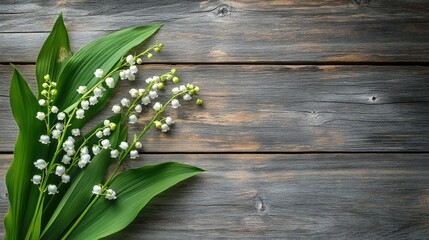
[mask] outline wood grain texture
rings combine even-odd
[[[154,152],[262,152],[343,151],[423,151],[429,150],[429,96],[427,92],[429,88],[429,67],[369,66],[298,66],[194,65],[177,65],[178,73],[183,82],[189,81],[201,86],[203,90],[201,95],[205,102],[204,108],[200,108],[193,103],[195,99],[176,110],[169,108],[167,113],[175,119],[176,123],[170,134],[162,134],[157,131],[151,131],[143,142],[145,151]],[[1,130],[0,147],[1,151],[12,151],[17,131],[10,112],[8,101],[8,83],[11,73],[10,66],[0,66],[0,106],[2,114],[0,118]],[[136,82],[121,81],[119,89],[107,108],[96,120],[101,121],[111,114],[111,106],[119,102],[122,97],[129,96],[128,91],[131,87],[141,88],[145,85],[144,80],[148,77],[166,72],[173,66],[165,65],[146,65],[141,68]],[[24,75],[35,87],[33,66],[18,66]],[[147,121],[152,115],[144,114],[138,119],[142,122]],[[141,124],[131,128],[131,134],[142,128]]]
[[[201,154],[177,154],[173,155],[145,155],[136,161],[128,162],[127,168],[173,160],[197,165],[210,170],[183,183],[154,199],[149,205],[126,230],[108,239],[254,239],[258,238],[305,239],[425,239],[429,233],[428,221],[429,211],[429,154],[271,154],[267,155],[259,154],[211,155]],[[1,202],[0,217],[2,219],[7,208],[3,181],[6,167],[10,163],[11,155],[0,155]],[[4,231],[1,225],[0,238]]]
[[[167,1],[80,1],[76,0],[48,1],[41,0],[29,2],[24,1],[7,0],[0,2],[0,62],[34,62],[39,49],[51,28],[58,13],[62,11],[70,34],[72,47],[75,51],[90,41],[115,30],[138,25],[160,23],[166,24],[155,37],[166,44],[165,57],[153,60],[157,62],[290,62],[302,61],[325,62],[329,61],[354,62],[427,62],[429,54],[429,2],[420,0],[398,1],[383,0],[371,1],[346,0],[340,1],[280,1],[276,0],[268,1]]]

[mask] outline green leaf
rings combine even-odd
[[[44,76],[48,73],[53,81],[57,82],[61,71],[71,56],[71,51],[67,31],[63,22],[62,14],[60,13],[55,23],[51,32],[48,37],[45,41],[39,53],[36,63],[36,76],[38,88],[38,94],[39,98],[43,96],[39,93],[43,90],[42,84],[46,81],[44,81]]]
[[[193,166],[172,162],[155,165],[147,166],[127,171],[119,175],[114,179],[109,187],[117,193],[117,200],[107,200],[103,198],[98,199],[94,205],[69,237],[69,239],[98,239],[112,234],[126,227],[137,215],[144,206],[155,196],[174,185],[203,171],[202,169]]]
[[[130,28],[115,32],[95,40],[85,46],[81,49],[73,56],[69,60],[61,73],[58,82],[58,96],[55,100],[55,104],[61,111],[65,109],[70,109],[69,106],[75,103],[81,96],[75,93],[79,86],[87,86],[88,89],[92,88],[99,80],[94,75],[95,70],[99,68],[103,69],[105,74],[114,69],[123,56],[129,52],[133,48],[154,34],[162,25],[155,25],[153,26],[142,26]],[[107,101],[114,91],[114,89],[107,88],[97,104],[91,107],[91,111],[87,111],[84,118],[80,120],[76,119],[72,121],[73,127],[79,128],[87,122],[102,109],[103,109]],[[113,77],[118,80],[118,72]]]
[[[75,172],[75,174],[71,174],[71,179],[70,186],[64,189],[63,187],[59,190],[65,193],[55,195],[54,203],[47,207],[50,209],[55,209],[46,225],[42,233],[42,239],[59,239],[63,232],[73,220],[75,218],[81,213],[92,198],[91,190],[94,185],[101,183],[107,169],[111,163],[110,150],[103,150],[97,155],[93,157],[90,164],[86,167]],[[112,145],[112,148],[116,148],[119,143],[119,141],[121,130],[119,126],[121,115],[116,115],[108,119],[112,122],[117,123],[117,127],[108,138]],[[103,126],[103,122],[89,132],[82,138],[76,142],[76,146],[81,146],[83,138],[88,137],[100,127]],[[98,138],[93,136],[92,141],[88,141],[87,146],[91,149],[92,145],[98,143]]]
[[[34,211],[39,192],[37,187],[30,181],[32,177],[37,171],[33,164],[34,161],[42,157],[46,154],[47,148],[38,142],[40,135],[42,135],[45,127],[43,122],[36,119],[35,116],[39,109],[39,106],[35,97],[31,91],[27,83],[17,69],[15,69],[11,80],[10,93],[10,103],[13,116],[18,126],[19,130],[14,150],[14,158],[10,166],[6,175],[6,184],[9,201],[9,209],[4,221],[6,232],[5,239],[23,239],[26,233]]]

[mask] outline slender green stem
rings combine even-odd
[[[75,222],[72,226],[61,239],[63,240],[67,239],[67,238],[77,226],[86,214],[96,202],[98,199],[100,195],[96,195],[90,203],[86,208],[84,211]]]

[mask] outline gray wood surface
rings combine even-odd
[[[210,170],[169,190],[153,200],[129,227],[108,239],[428,239],[429,232],[429,2],[418,0],[396,1],[382,0],[300,1],[296,0],[248,1],[231,0],[227,1],[88,1],[72,0],[52,1],[2,0],[0,6],[0,218],[4,218],[8,205],[3,177],[11,161],[17,130],[12,118],[8,101],[9,81],[12,71],[8,63],[15,62],[34,90],[34,61],[58,14],[62,10],[74,52],[95,38],[123,28],[144,24],[165,23],[163,27],[152,40],[158,39],[166,44],[163,53],[141,68],[136,83],[122,82],[109,106],[118,101],[133,87],[141,87],[145,78],[176,68],[183,82],[189,81],[201,86],[205,105],[201,108],[187,103],[181,109],[168,112],[177,122],[168,135],[151,130],[144,142],[143,158],[127,163],[127,168],[167,161],[177,161],[196,165]],[[112,114],[106,109],[93,123]],[[4,234],[4,227],[0,223],[0,239]],[[138,130],[139,126],[131,128],[131,134]]]
[[[165,57],[153,60],[163,62],[273,62],[308,61],[385,62],[407,61],[422,62],[428,61],[429,41],[429,2],[419,0],[397,1],[386,0],[368,1],[357,0],[327,1],[172,1],[165,0],[157,1],[81,1],[77,0],[55,1],[24,1],[8,0],[0,2],[0,62],[33,62],[40,48],[59,12],[63,11],[67,27],[70,31],[72,48],[76,50],[94,38],[116,30],[137,25],[159,23],[165,24],[156,37],[166,43]]]
[[[153,155],[149,154],[127,164],[127,168],[173,160],[205,167],[208,171],[173,188],[153,200],[149,206],[140,213],[134,223],[109,239],[222,239],[226,238],[243,239],[268,238],[339,239],[425,239],[429,233],[427,223],[429,212],[429,167],[428,154],[238,154],[216,155],[198,154]],[[0,176],[3,179],[6,168],[10,161],[11,155],[1,155]],[[0,217],[2,217],[7,207],[5,199],[4,186],[1,186],[1,198]]]
[[[256,151],[296,152],[307,151],[421,151],[429,149],[429,96],[426,91],[429,87],[428,67],[366,66],[289,66],[285,65],[263,66],[229,65],[175,65],[182,82],[189,81],[202,86],[202,97],[205,101],[204,107],[200,108],[190,102],[177,110],[169,109],[168,113],[177,121],[170,134],[162,134],[158,131],[152,131],[144,141],[145,151],[154,152],[206,152],[227,151],[231,152]],[[112,114],[110,106],[129,96],[128,91],[131,87],[142,88],[146,84],[143,80],[156,74],[168,72],[172,65],[147,65],[142,67],[135,82],[121,81],[119,89],[107,108],[99,118],[97,123]],[[0,138],[0,150],[11,152],[17,131],[9,109],[7,87],[8,81],[3,81],[0,96],[0,107],[3,113],[0,117],[4,137]],[[34,67],[30,66],[17,66],[28,79],[34,79]],[[0,78],[8,79],[11,73],[10,66],[0,66]],[[147,121],[150,115],[144,113],[140,118],[141,122]],[[132,127],[131,133],[142,129],[143,124]],[[163,94],[168,97],[169,92]]]

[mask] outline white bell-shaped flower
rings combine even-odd
[[[80,136],[81,132],[80,134],[80,129],[76,128],[71,130],[71,134],[74,136]]]
[[[38,119],[42,121],[43,120],[44,120],[46,116],[45,113],[41,112],[37,112],[36,117]]]
[[[135,145],[136,148],[142,148],[142,143],[140,142],[136,142]]]
[[[94,96],[99,97],[101,97],[103,92],[101,88],[96,87],[93,91],[94,92]]]
[[[102,78],[104,71],[101,69],[97,69],[94,73],[95,77],[98,78]]]
[[[103,130],[103,134],[104,136],[108,136],[112,133],[111,132],[110,128],[106,127],[108,128],[104,128]]]
[[[70,182],[70,176],[66,174],[63,174],[61,177],[63,183],[67,183]]]
[[[126,98],[122,98],[124,99],[121,99],[121,105],[125,107],[129,107],[130,103],[130,100]]]
[[[70,164],[71,159],[72,158],[67,155],[63,155],[61,162],[65,164]]]
[[[113,78],[111,77],[107,78],[106,77],[105,83],[106,81],[106,85],[110,88],[114,88],[115,86],[115,82]]]
[[[38,104],[41,106],[45,106],[46,102],[46,100],[44,99],[40,99],[39,101],[38,99]]]
[[[90,105],[89,101],[85,100],[81,102],[81,106],[83,110],[88,110],[89,109],[89,105]]]
[[[105,191],[107,192],[106,193],[105,198],[109,200],[113,200],[116,199],[116,192],[111,189],[109,189]]]
[[[102,188],[101,186],[97,185],[93,186],[93,188],[92,193],[96,195],[97,195],[101,194]]]
[[[166,124],[162,124],[161,127],[162,132],[166,132],[170,129],[168,125]]]
[[[50,142],[50,137],[47,135],[41,135],[39,141],[40,142],[43,144],[49,144]]]
[[[50,195],[55,195],[57,192],[58,194],[58,192],[57,188],[58,189],[56,185],[50,184],[47,188],[49,196]]]
[[[162,108],[162,104],[158,102],[156,102],[153,107],[154,110],[157,111],[158,111]]]
[[[134,65],[135,64],[134,60],[134,56],[132,55],[128,55],[125,60],[126,60],[127,63],[131,65]]]
[[[45,169],[47,165],[46,161],[42,159],[39,159],[37,160],[33,163],[37,169],[38,168],[40,170],[41,170]]]
[[[62,132],[60,130],[54,129],[52,132],[52,138],[55,139],[59,139],[61,135]]]
[[[54,106],[51,107],[51,112],[54,113],[58,113],[59,110],[58,107]]]
[[[142,112],[142,106],[139,104],[137,104],[134,108],[135,112],[140,113]]]
[[[143,97],[141,101],[143,105],[148,105],[151,101],[149,96],[144,96],[146,97]]]
[[[95,155],[99,154],[101,150],[99,146],[98,145],[94,145],[92,148],[92,151],[94,155]]]
[[[119,155],[119,151],[115,149],[110,152],[111,158],[117,158]]]
[[[139,91],[137,89],[133,88],[129,90],[129,93],[131,97],[135,98],[139,96]]]
[[[101,141],[101,144],[104,149],[108,149],[111,145],[110,141],[107,139],[105,139]]]
[[[174,123],[172,118],[170,117],[166,117],[165,122],[167,125],[170,125]]]
[[[58,165],[55,170],[55,174],[58,176],[62,176],[65,172],[66,170],[64,166],[60,165]]]
[[[177,108],[182,105],[180,103],[177,99],[173,99],[171,102],[172,108],[176,109]]]
[[[64,124],[59,122],[55,125],[55,127],[56,129],[62,131],[64,128]]]
[[[34,175],[31,180],[34,184],[39,185],[41,183],[42,177],[39,175]]]
[[[172,90],[172,93],[175,94],[179,93],[179,91],[180,91],[178,87],[174,87]]]
[[[185,94],[183,97],[183,99],[187,101],[187,100],[191,100],[192,98],[190,94]]]
[[[112,107],[112,111],[116,114],[121,112],[121,106],[117,105],[115,105]]]
[[[134,124],[138,122],[137,116],[134,114],[133,114],[129,116],[129,122],[130,124]]]
[[[134,74],[138,72],[138,70],[137,66],[134,65],[129,68],[130,72]]]
[[[82,109],[78,109],[76,112],[76,118],[79,119],[83,119],[84,117],[84,113],[86,112]]]
[[[87,87],[85,86],[79,86],[77,90],[78,93],[81,94],[85,94],[87,91]]]
[[[185,85],[181,85],[179,88],[180,91],[182,92],[187,90],[186,86]]]
[[[155,91],[150,91],[149,93],[149,97],[152,99],[154,99],[158,97],[158,93]]]
[[[59,114],[58,112],[57,119],[61,121],[65,119],[66,115],[64,112],[60,112]]]
[[[121,149],[126,150],[129,146],[127,142],[121,142],[119,146]]]
[[[91,105],[96,105],[98,102],[98,98],[94,96],[91,96],[89,99],[90,106]]]
[[[96,135],[98,138],[102,138],[103,136],[103,132],[102,131],[98,131],[96,134]]]
[[[137,158],[139,155],[137,150],[131,150],[130,153],[130,158],[133,159]]]

